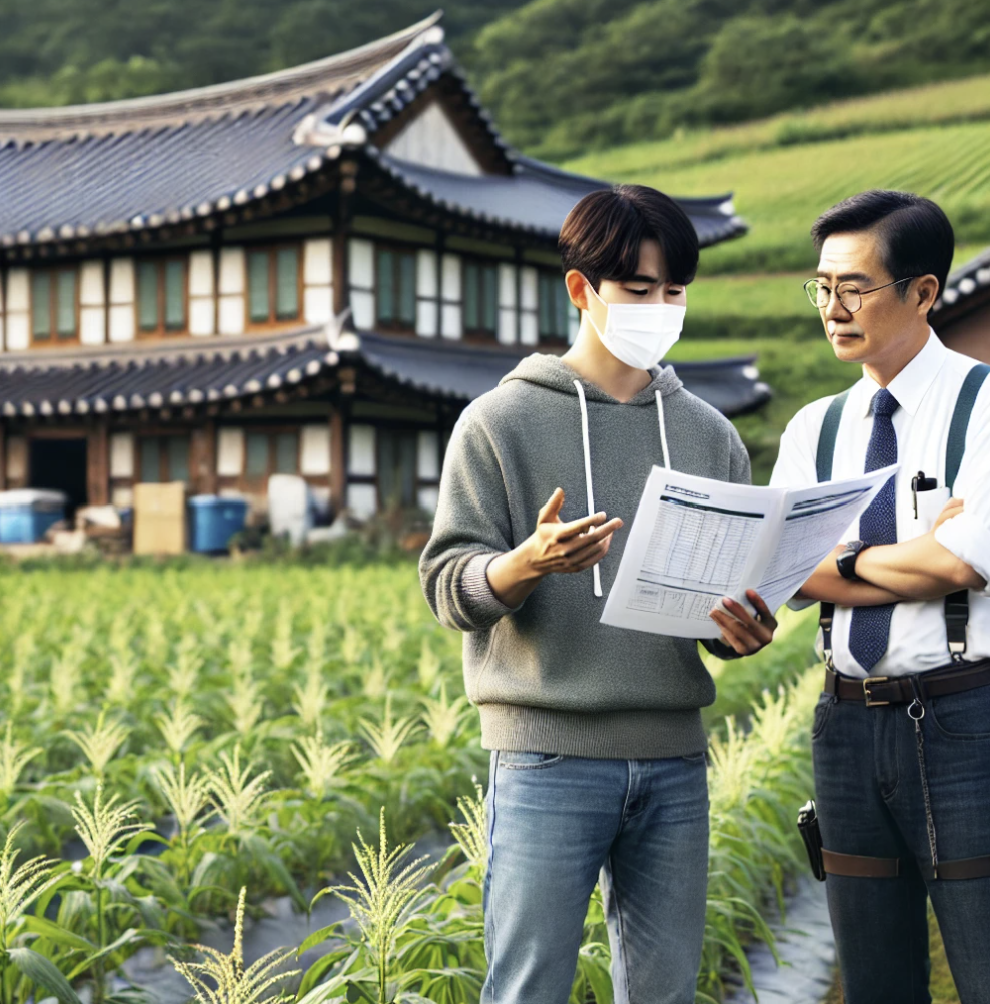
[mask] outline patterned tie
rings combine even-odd
[[[853,608],[849,639],[850,652],[868,674],[887,650],[893,603],[878,606]],[[866,455],[865,472],[870,472],[897,462],[898,455],[896,434],[891,417],[900,405],[887,389],[880,389],[872,400],[873,428]],[[895,499],[895,480],[892,475],[883,486],[861,518],[860,537],[866,544],[877,545],[897,543]]]

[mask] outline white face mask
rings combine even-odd
[[[634,368],[645,369],[657,364],[678,340],[681,334],[686,307],[682,305],[666,304],[637,304],[611,303],[604,301],[589,283],[589,290],[606,306],[607,314],[604,331],[600,330],[589,312],[588,318],[604,345],[616,358]]]

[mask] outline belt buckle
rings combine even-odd
[[[892,702],[884,700],[873,700],[871,691],[869,685],[879,683],[888,682],[889,677],[869,677],[863,680],[863,688],[866,707],[884,706],[888,705]]]

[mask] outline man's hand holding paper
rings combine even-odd
[[[792,490],[731,484],[654,467],[642,495],[618,572],[603,613],[602,624],[682,637],[716,638],[723,634],[727,643],[740,650],[724,629],[739,630],[725,615],[709,616],[719,606],[749,631],[761,620],[794,595],[851,524],[855,523],[896,467],[889,467],[859,477]],[[763,609],[746,591],[753,586]],[[735,601],[731,606],[723,606],[723,596]],[[752,610],[744,609],[746,600],[754,605]]]

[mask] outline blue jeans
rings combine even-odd
[[[930,1004],[927,899],[931,898],[962,1004],[990,1004],[990,878],[925,881],[917,865],[931,862],[915,728],[905,705],[872,707],[822,694],[814,712],[813,747],[816,795],[824,848],[841,853],[901,858],[901,875],[891,879],[828,876],[827,893],[846,1004]],[[990,854],[990,686],[927,700],[922,724],[929,792],[940,862]]]
[[[600,877],[612,955],[612,973],[616,1004],[693,1004],[705,925],[708,849],[707,769],[704,755],[647,760],[604,760],[539,753],[492,751],[488,792],[488,866],[484,887],[485,941],[488,969],[481,996],[482,1004],[566,1004],[573,984],[590,895]]]

